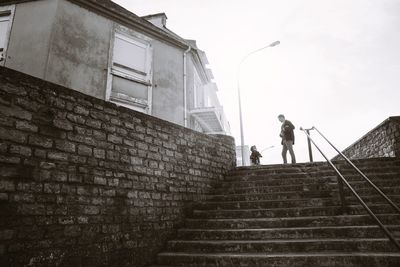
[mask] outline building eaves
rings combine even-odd
[[[163,12],[159,13],[151,14],[144,16],[143,16],[140,18],[147,19],[155,17],[164,16],[167,18],[166,14]]]
[[[129,26],[142,31],[148,34],[173,44],[179,47],[183,48],[187,48],[187,44],[181,40],[172,36],[155,26],[151,23],[119,5],[110,0],[67,0],[77,4],[84,7],[99,13],[115,21],[124,25]]]
[[[0,6],[5,5],[19,4],[20,3],[29,2],[40,1],[42,0],[0,0]]]
[[[168,34],[160,29],[149,22],[110,0],[66,0],[81,6],[100,14],[106,17],[124,25],[140,30],[143,32],[158,38],[182,48],[187,48],[188,46],[185,42]],[[0,5],[5,5],[18,4],[28,2],[43,1],[41,0],[0,0]]]
[[[191,40],[185,39],[181,37],[166,27],[163,27],[163,30],[167,32],[168,34],[172,35],[181,40],[189,46],[191,46],[191,52],[196,54],[198,58],[199,62],[202,67],[204,74],[207,78],[210,81],[214,79],[213,73],[212,72],[207,66],[209,63],[208,59],[205,52],[197,47],[197,44],[195,40]]]

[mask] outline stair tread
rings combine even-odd
[[[285,221],[292,220],[300,220],[305,219],[309,220],[322,219],[338,218],[361,217],[365,217],[370,218],[370,215],[364,214],[360,215],[347,215],[325,216],[308,216],[290,217],[286,217],[264,218],[203,218],[205,219],[197,218],[188,218],[185,220],[190,221],[231,221],[235,220],[244,221],[278,221],[287,220]],[[400,216],[394,213],[389,213],[385,214],[379,214],[380,217],[387,216]]]
[[[332,256],[367,256],[365,257],[376,256],[400,257],[400,253],[390,252],[366,252],[368,253],[360,252],[321,252],[299,253],[231,253],[227,252],[223,253],[199,253],[195,252],[191,253],[187,252],[162,252],[157,255],[162,256],[172,256],[176,255],[183,256],[205,256],[218,257],[222,256],[237,257],[300,257],[309,257]]]
[[[255,208],[247,209],[198,209],[194,209],[194,212],[213,212],[215,211],[232,212],[254,211],[269,210],[267,211],[274,210],[287,210],[306,209],[310,209],[331,208],[341,208],[341,206],[337,205],[333,205],[329,206],[325,205],[320,205],[322,206],[317,206],[299,207],[295,207],[275,208],[261,208],[253,209]],[[368,205],[369,208],[374,207],[381,207],[383,206],[388,207],[391,205],[387,204],[380,204],[378,205]],[[363,207],[360,203],[360,205],[356,204],[358,205],[347,205],[348,209],[354,208],[358,208]]]
[[[379,226],[371,225],[354,225],[350,226],[324,226],[302,227],[298,227],[276,228],[254,228],[236,229],[222,228],[224,229],[191,228],[182,228],[177,231],[191,231],[196,232],[194,231],[203,232],[248,232],[255,231],[253,232],[262,231],[289,231],[308,230],[312,230],[317,229],[317,230],[340,229],[379,229]],[[400,226],[398,225],[386,225],[387,228],[400,228]]]
[[[313,197],[302,198],[284,199],[280,199],[260,200],[243,200],[215,201],[205,200],[198,203],[217,204],[221,204],[230,203],[228,204],[235,203],[250,203],[271,202],[289,202],[304,201],[317,200],[315,199],[322,200],[332,200],[332,197],[317,197],[311,196]],[[366,196],[361,196],[362,198],[366,198],[381,197],[380,195],[370,195]],[[395,198],[400,197],[400,195],[386,195],[390,198]],[[350,196],[346,196],[346,198],[355,197],[352,195],[348,195]]]
[[[235,244],[265,244],[272,243],[270,244],[283,243],[304,243],[327,242],[331,242],[329,243],[338,242],[342,243],[361,242],[390,242],[390,240],[386,238],[318,238],[314,239],[282,239],[260,240],[180,240],[182,239],[171,240],[168,242],[175,243],[180,243],[193,244],[197,243],[216,244],[234,243]]]

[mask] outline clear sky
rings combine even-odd
[[[275,147],[264,152],[262,164],[281,163],[278,114],[282,113],[297,126],[295,151],[299,161],[308,161],[308,155],[305,135],[297,129],[301,126],[308,127],[315,125],[341,149],[345,148],[388,117],[400,114],[400,0],[244,0],[116,0],[116,2],[140,16],[164,11],[168,15],[167,27],[185,38],[197,40],[198,46],[207,53],[219,90],[219,96],[232,127],[232,134],[239,145],[240,139],[236,86],[238,64],[246,54],[277,40],[282,41],[279,46],[266,49],[254,55],[244,62],[240,76],[244,118],[245,144],[258,146],[259,150],[271,146]],[[328,156],[334,156],[335,152],[328,150]],[[318,160],[322,158],[314,151]]]

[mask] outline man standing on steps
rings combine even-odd
[[[280,114],[278,117],[279,121],[282,123],[280,137],[282,138],[282,142],[281,143],[283,147],[282,151],[282,155],[284,163],[285,164],[287,164],[287,152],[289,149],[289,152],[291,156],[292,164],[296,163],[295,153],[294,155],[293,147],[295,139],[294,132],[295,127],[294,126],[289,120],[286,120],[284,115]]]

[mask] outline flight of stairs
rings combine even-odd
[[[186,220],[184,228],[178,230],[177,238],[169,241],[164,252],[158,255],[156,266],[322,266],[400,266],[400,252],[387,238],[346,188],[345,192],[348,203],[347,215],[341,215],[336,175],[326,163],[279,165],[239,168],[229,174],[219,188],[203,202],[196,205],[192,215]],[[396,203],[400,204],[400,159],[356,160],[356,164],[362,170]],[[344,162],[337,162],[339,168],[382,221],[400,239],[400,216]]]

